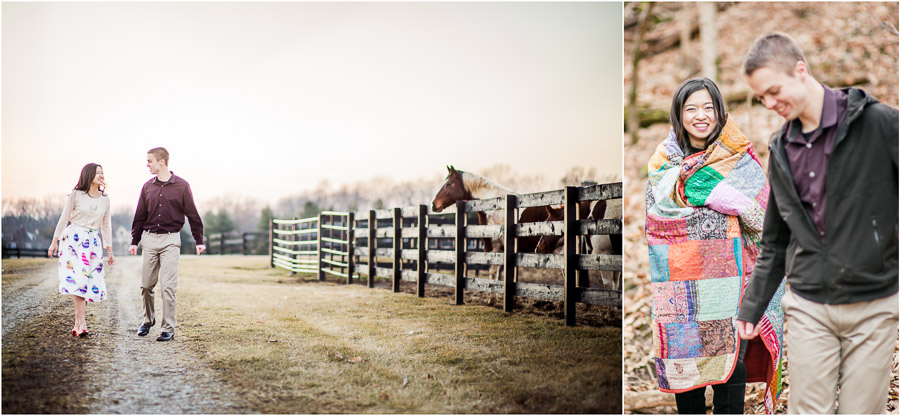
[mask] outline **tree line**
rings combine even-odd
[[[224,195],[198,203],[206,235],[263,231],[268,231],[269,220],[273,218],[306,218],[316,216],[322,211],[352,211],[429,204],[444,177],[436,177],[414,181],[397,182],[387,177],[376,177],[335,188],[325,179],[313,189],[279,199],[275,204],[266,204],[254,198],[238,195]],[[48,247],[65,201],[64,194],[39,198],[3,199],[2,204],[2,247],[10,247],[15,243],[21,246],[26,239],[33,248]],[[619,177],[599,177],[594,168],[573,167],[561,178],[555,181],[548,181],[537,175],[530,176],[516,173],[507,165],[500,164],[484,170],[479,173],[520,192],[531,192],[560,188],[566,185],[577,185],[586,180],[605,182],[621,181]],[[114,210],[111,218],[115,253],[123,253],[129,245],[134,209],[122,207]],[[193,242],[187,222],[181,232],[183,250],[193,250]]]

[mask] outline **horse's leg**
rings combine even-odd
[[[613,254],[613,250],[610,239],[610,236],[606,235],[591,236],[591,244],[593,248],[593,254]],[[601,270],[600,273],[602,285],[603,289],[609,289],[615,287],[615,277],[612,271],[605,270]]]

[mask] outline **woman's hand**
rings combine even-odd
[[[108,263],[111,267],[112,266],[115,264],[115,259],[112,250],[108,250],[107,256],[108,258]]]
[[[55,257],[58,251],[58,240],[54,239],[52,243],[48,249],[48,257]]]

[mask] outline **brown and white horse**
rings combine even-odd
[[[615,199],[607,201],[602,200],[595,203],[585,202],[579,202],[579,217],[589,219],[622,219],[622,199]],[[615,235],[593,235],[587,241],[588,250],[593,254],[622,254],[622,237],[620,233]],[[562,236],[545,235],[541,237],[534,252],[544,254],[557,253],[562,249],[564,241]],[[621,271],[600,271],[601,279],[604,288],[616,290],[621,290]],[[550,207],[546,208],[548,214],[547,221],[564,221],[564,209]]]
[[[433,199],[432,208],[433,212],[440,212],[453,205],[460,200],[470,200],[491,198],[517,193],[484,177],[468,172],[457,170],[452,166],[448,166],[448,175],[445,181]],[[544,207],[529,207],[521,210],[518,221],[520,223],[545,221],[548,216]],[[517,253],[533,253],[540,237],[523,237],[517,239]],[[492,224],[502,224],[504,221],[501,211],[494,211],[489,214],[478,211],[479,225]],[[502,238],[484,238],[485,252],[502,252],[504,248]]]

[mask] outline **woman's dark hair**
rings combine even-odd
[[[690,95],[699,90],[706,89],[711,96],[716,116],[716,125],[707,138],[704,149],[708,148],[719,136],[726,123],[727,118],[727,114],[724,107],[724,100],[718,88],[714,82],[707,78],[693,78],[687,80],[680,85],[674,94],[669,118],[679,146],[687,156],[690,152],[688,151],[690,143],[687,131],[684,127],[682,120],[682,112],[684,104]]]
[[[97,168],[102,166],[98,164],[94,163],[89,163],[82,168],[79,180],[74,190],[79,190],[87,193],[96,174]],[[105,194],[105,189],[100,187],[101,194]]]

